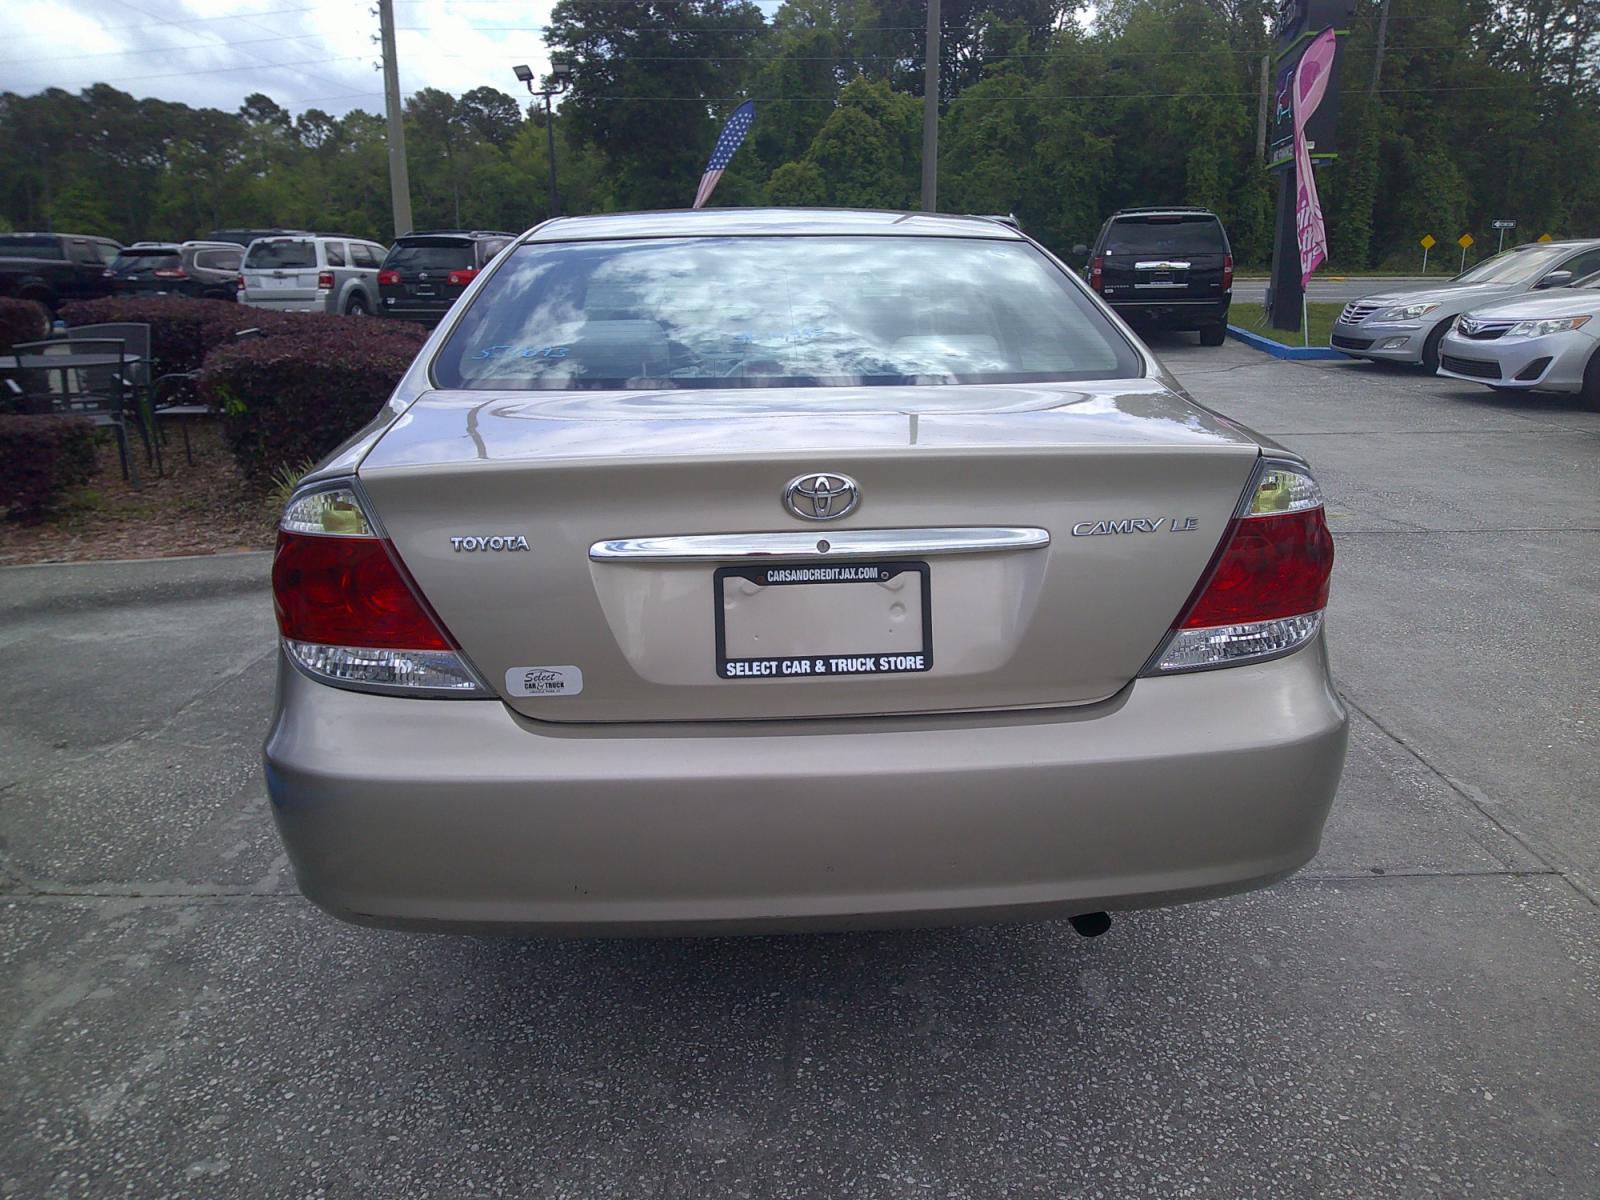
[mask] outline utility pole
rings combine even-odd
[[[1390,0],[1383,0],[1378,31],[1376,41],[1374,65],[1369,95],[1375,95],[1378,90],[1380,80],[1382,63],[1385,50],[1387,26],[1390,9]]]
[[[1265,54],[1261,57],[1257,121],[1256,150],[1258,161],[1265,163],[1267,155],[1267,124],[1268,120],[1271,68],[1271,56]]]
[[[937,177],[940,57],[940,0],[928,0],[927,30],[926,37],[921,191],[922,209],[928,212],[937,211]]]
[[[398,72],[395,31],[392,0],[378,0],[387,122],[387,137],[394,229],[396,238],[411,233],[413,228]]]

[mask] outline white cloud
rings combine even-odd
[[[13,0],[7,7],[7,42],[0,50],[0,87],[27,94],[52,86],[74,91],[103,80],[124,91],[232,111],[252,92],[263,92],[294,112],[315,106],[339,114],[357,107],[381,113],[383,104],[375,5],[365,0],[228,0],[226,7],[200,0]],[[514,0],[395,0],[400,81],[403,95],[431,85],[457,94],[485,84],[526,99],[510,68],[524,62],[541,74],[549,68],[542,30],[554,0],[525,4]]]

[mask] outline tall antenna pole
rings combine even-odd
[[[387,122],[387,137],[394,229],[395,237],[411,233],[413,228],[398,74],[395,31],[392,0],[378,0]]]
[[[1377,32],[1375,53],[1371,85],[1368,93],[1373,96],[1377,93],[1380,81],[1382,64],[1385,51],[1387,27],[1390,10],[1390,0],[1383,0],[1381,11],[1379,27]]]
[[[927,32],[926,37],[921,192],[922,210],[930,212],[937,211],[937,181],[940,43],[940,0],[928,0]]]

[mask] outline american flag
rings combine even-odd
[[[746,101],[732,113],[719,138],[701,180],[692,206],[695,210],[703,207],[710,197],[727,166],[738,149],[754,120],[755,108],[753,101]]]

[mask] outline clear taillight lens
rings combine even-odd
[[[309,489],[292,498],[281,519],[272,573],[274,604],[285,654],[308,675],[337,686],[407,695],[488,696],[488,692],[460,654],[457,645],[420,596],[392,544],[380,535],[352,486],[335,484]]]
[[[1325,520],[1322,494],[1310,472],[1301,464],[1263,459],[1206,575],[1174,623],[1173,630],[1146,674],[1163,674],[1240,664],[1280,656],[1304,645],[1317,635],[1327,601],[1334,551]]]

